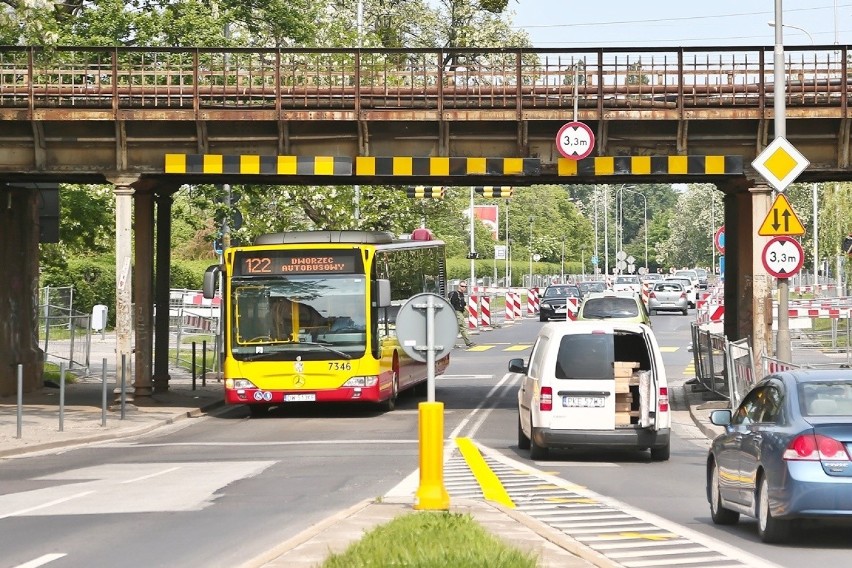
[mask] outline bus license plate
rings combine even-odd
[[[284,395],[284,402],[313,402],[317,399],[315,393],[307,393],[303,394],[288,394]]]
[[[575,397],[568,396],[563,398],[563,406],[568,407],[595,408],[604,407],[604,397],[591,397],[587,396]]]

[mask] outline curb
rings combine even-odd
[[[164,426],[174,424],[185,419],[201,417],[223,406],[225,401],[217,401],[205,406],[181,413],[169,418],[163,418],[151,424],[101,434],[97,434],[59,441],[38,443],[31,445],[5,450],[0,450],[0,458],[4,458],[50,450],[58,448],[64,448],[81,445],[136,436],[148,433]]]
[[[300,533],[283,542],[276,546],[241,564],[239,568],[256,568],[261,567],[274,560],[278,557],[291,550],[310,540],[338,522],[356,514],[374,503],[375,499],[366,499],[348,508],[338,512],[309,527]]]

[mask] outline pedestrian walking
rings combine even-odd
[[[465,343],[466,347],[472,347],[476,344],[470,340],[466,318],[467,308],[467,302],[465,298],[465,293],[467,289],[467,282],[462,281],[457,285],[457,289],[449,293],[449,300],[455,311],[460,335]]]

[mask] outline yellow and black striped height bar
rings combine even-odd
[[[180,154],[165,154],[165,174],[220,174],[263,175],[340,176],[352,176],[352,159],[348,157],[319,156],[311,157],[284,155],[265,156],[261,155]]]
[[[524,176],[539,176],[542,169],[539,158],[499,158],[469,157],[356,157],[355,166],[355,174],[361,176],[462,176],[477,175]]]
[[[475,186],[474,191],[478,194],[486,198],[508,198],[512,196],[512,186]]]
[[[443,199],[445,194],[445,188],[442,186],[421,186],[408,186],[406,189],[407,196],[411,198],[420,198]]]
[[[696,156],[624,156],[587,158],[578,161],[565,158],[558,158],[558,176],[647,175],[743,175],[743,156]]]

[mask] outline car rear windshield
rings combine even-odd
[[[679,292],[683,290],[682,284],[676,283],[663,283],[661,284],[656,284],[654,290],[654,291],[671,292]]]
[[[613,379],[614,345],[613,334],[594,333],[592,334],[569,334],[562,337],[557,356],[555,375],[556,379],[570,379],[574,380],[585,379]]]
[[[584,303],[582,317],[592,319],[621,318],[626,318],[639,316],[639,309],[637,303],[633,298],[613,297],[606,297],[602,298],[590,298]]]
[[[801,411],[804,416],[852,416],[852,381],[828,381],[824,382],[813,382],[799,383],[799,396]]]

